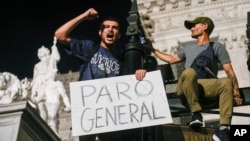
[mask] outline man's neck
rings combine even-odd
[[[197,39],[197,44],[199,45],[203,45],[209,42],[210,42],[209,37],[207,36],[199,36]]]
[[[102,42],[99,44],[104,48],[108,50],[112,50],[110,49],[115,46],[115,44],[111,45],[108,45]]]

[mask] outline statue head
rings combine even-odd
[[[47,59],[48,58],[50,54],[50,50],[44,46],[43,46],[39,48],[38,51],[38,57],[40,60]]]

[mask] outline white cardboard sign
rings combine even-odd
[[[172,118],[163,83],[161,74],[159,70],[146,73],[146,77],[141,81],[137,81],[134,74],[109,78],[91,80],[85,81],[71,82],[70,85],[71,106],[72,128],[72,135],[77,136],[114,131],[136,128],[144,127],[163,124],[172,123]]]

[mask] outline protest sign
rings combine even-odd
[[[158,69],[157,71],[147,72],[146,77],[141,81],[136,80],[135,75],[128,75],[109,78],[91,80],[85,81],[71,82],[70,85],[71,109],[72,125],[72,135],[77,136],[116,131],[121,130],[151,126],[163,124],[172,123],[172,119],[161,74],[161,73]]]

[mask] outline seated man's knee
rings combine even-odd
[[[220,78],[221,83],[222,87],[222,88],[227,89],[232,89],[233,91],[233,83],[231,78],[225,78],[227,77],[223,78]]]
[[[186,68],[182,73],[181,77],[185,77],[196,78],[197,76],[197,75],[196,71],[192,68]]]

